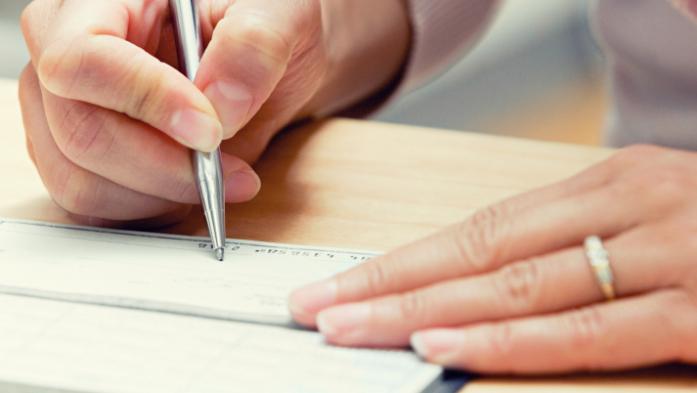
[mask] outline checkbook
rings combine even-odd
[[[401,392],[406,393],[455,391],[461,384],[461,379],[447,380],[441,367],[424,363],[409,351],[338,348],[326,344],[318,333],[294,326],[287,310],[286,298],[293,289],[355,266],[372,257],[372,253],[247,241],[228,240],[225,263],[210,258],[208,240],[197,238],[0,219],[0,391],[18,393],[141,393],[320,392]]]

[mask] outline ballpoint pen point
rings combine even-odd
[[[216,249],[215,250],[215,255],[217,260],[222,262],[224,259],[224,248],[218,248]]]

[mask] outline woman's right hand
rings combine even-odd
[[[196,81],[192,83],[173,67],[177,64],[167,0],[36,0],[23,12],[22,27],[32,59],[20,80],[20,96],[29,152],[51,196],[63,209],[91,224],[108,225],[148,221],[148,225],[166,224],[179,219],[199,200],[194,181],[189,149],[210,151],[222,142],[226,202],[249,201],[259,190],[260,180],[249,164],[256,160],[275,133],[291,121],[316,113],[343,107],[377,91],[396,76],[404,60],[408,38],[408,22],[402,0],[371,1],[367,0],[202,0],[198,2],[206,47]]]

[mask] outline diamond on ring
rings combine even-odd
[[[606,300],[611,300],[615,298],[614,279],[613,273],[610,265],[609,254],[603,245],[602,240],[597,236],[588,236],[584,242],[585,252],[588,260],[595,274]]]

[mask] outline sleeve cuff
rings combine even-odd
[[[412,27],[412,41],[410,53],[400,76],[389,86],[378,93],[343,114],[354,117],[365,117],[375,113],[396,99],[424,85],[434,77],[442,73],[475,44],[484,32],[500,3],[496,0],[406,0]]]

